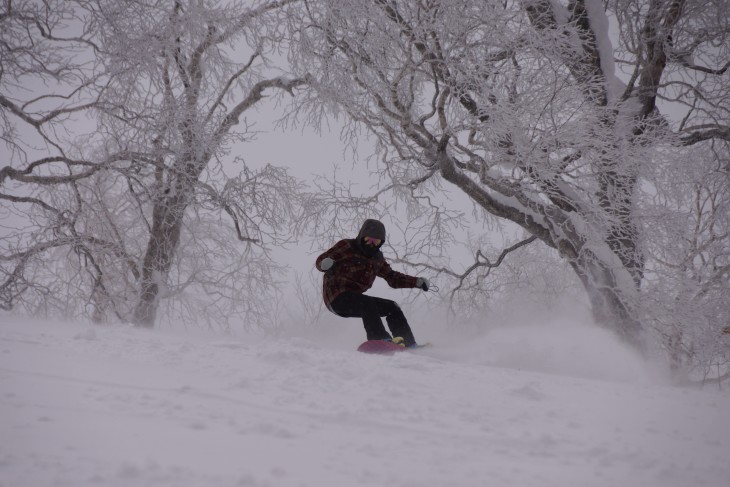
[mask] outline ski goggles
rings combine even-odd
[[[377,247],[378,246],[382,243],[382,239],[372,238],[374,237],[365,236],[364,239],[363,239],[366,245]]]

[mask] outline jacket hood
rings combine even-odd
[[[367,236],[379,239],[382,241],[385,241],[386,233],[384,224],[378,220],[372,219],[367,219],[363,224],[358,234],[357,239],[358,243],[363,237]]]

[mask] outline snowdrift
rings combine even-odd
[[[299,337],[272,338],[143,331],[120,326],[106,327],[31,322],[0,314],[0,485],[5,486],[366,486],[643,486],[726,486],[730,473],[729,393],[715,389],[684,390],[652,382],[648,376],[621,378],[637,364],[621,356],[611,358],[630,363],[618,376],[606,377],[598,370],[577,376],[559,348],[533,330],[522,337],[496,331],[468,343],[442,343],[443,347],[387,357],[356,353],[357,330],[336,334],[324,329],[330,341]],[[574,361],[586,362],[594,350],[577,350]],[[550,371],[536,371],[547,364]]]

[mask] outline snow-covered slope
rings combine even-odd
[[[653,383],[646,376],[619,380],[594,377],[598,374],[566,374],[558,363],[549,374],[528,369],[545,352],[497,333],[465,343],[445,343],[430,350],[387,357],[368,356],[352,351],[358,341],[343,343],[288,337],[273,339],[141,331],[128,328],[30,322],[0,314],[0,487],[70,486],[418,486],[643,486],[727,486],[730,478],[730,394],[716,389],[688,390]],[[504,358],[522,343],[525,361],[517,367]]]

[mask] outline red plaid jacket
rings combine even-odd
[[[417,278],[393,270],[379,251],[372,257],[365,256],[356,248],[354,239],[340,240],[331,248],[319,256],[316,261],[317,270],[323,271],[320,266],[323,259],[329,257],[336,263],[324,274],[323,284],[323,297],[326,305],[330,310],[332,301],[342,292],[351,291],[358,293],[363,293],[371,287],[376,277],[381,277],[393,288],[415,288]]]

